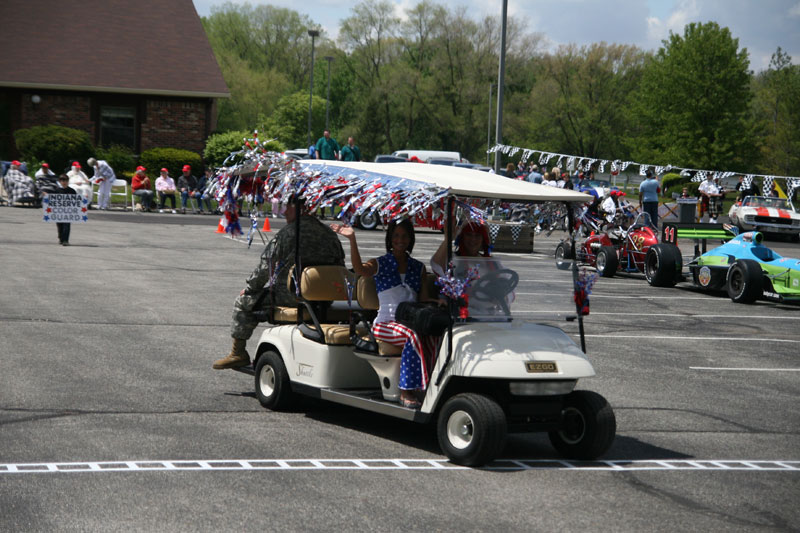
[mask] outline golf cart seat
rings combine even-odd
[[[342,266],[336,265],[322,265],[304,268],[300,281],[300,296],[299,300],[305,307],[304,317],[299,326],[300,331],[304,337],[322,344],[333,345],[351,345],[351,326],[349,322],[349,313],[329,308],[331,303],[335,301],[347,301],[347,285],[355,285],[355,275]]]

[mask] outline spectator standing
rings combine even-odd
[[[757,196],[758,192],[751,177],[749,186],[745,188],[743,176],[739,176],[737,185],[735,186],[735,190],[738,191],[737,197],[737,201],[743,201],[745,197],[752,196]]]
[[[350,136],[346,145],[342,148],[340,153],[342,161],[362,161],[361,153],[359,147],[355,144],[354,137]]]
[[[160,176],[156,180],[155,186],[159,197],[159,213],[164,213],[165,201],[169,197],[172,207],[172,213],[175,214],[176,201],[175,197],[176,189],[174,181],[171,177],[168,176],[168,171],[165,167],[160,170]]]
[[[538,165],[534,164],[532,166],[532,171],[528,174],[527,179],[529,182],[541,184],[543,180],[543,175],[539,171]]]
[[[766,192],[765,196],[767,197],[771,197],[778,198],[779,196],[778,192],[777,192],[774,180],[773,181],[770,185],[770,189]]]
[[[713,182],[713,175],[709,173],[706,177],[706,180],[702,182],[698,188],[698,192],[701,194],[701,203],[698,217],[698,221],[702,222],[702,218],[707,211],[709,215],[709,223],[717,223],[717,217],[721,211],[721,206],[718,200],[720,196],[719,187]]]
[[[106,161],[93,158],[89,158],[86,163],[94,169],[93,182],[98,185],[98,209],[105,210],[109,208],[109,203],[110,195],[113,183],[116,179],[114,171]]]
[[[57,227],[59,242],[62,246],[69,246],[69,240],[71,225],[69,222],[56,222]],[[55,194],[78,194],[75,190],[69,186],[69,177],[65,174],[61,174],[57,179],[59,186],[52,191]]]
[[[138,166],[132,180],[132,190],[134,195],[141,197],[142,209],[143,212],[151,212],[154,193],[152,190],[150,179],[146,175],[146,168],[142,166]]]
[[[639,192],[639,205],[643,212],[647,213],[650,218],[650,224],[658,229],[658,196],[660,192],[660,186],[657,178],[652,171],[648,169],[644,180],[640,183]]]
[[[191,166],[187,164],[182,167],[182,174],[178,179],[178,184],[177,186],[181,196],[181,213],[185,215],[187,203],[189,197],[196,198],[198,197],[198,182],[196,177],[191,174]]]
[[[340,148],[336,140],[331,138],[330,131],[326,129],[323,133],[323,137],[318,140],[316,144],[316,159],[329,160],[335,160],[339,159]]]
[[[73,161],[70,168],[69,172],[67,172],[70,187],[72,188],[85,199],[87,208],[91,206],[93,191],[93,187],[91,182],[84,172],[81,169],[81,164],[77,161]]]

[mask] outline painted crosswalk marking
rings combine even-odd
[[[0,474],[13,474],[127,472],[169,471],[209,471],[300,470],[463,470],[469,468],[453,464],[444,459],[260,459],[238,460],[215,459],[211,460],[176,460],[85,462],[36,463],[18,463],[0,464]],[[481,468],[495,471],[524,470],[634,471],[653,470],[683,471],[688,470],[719,471],[769,471],[800,472],[800,461],[788,460],[644,460],[573,461],[556,459],[539,460],[522,459],[499,459]]]

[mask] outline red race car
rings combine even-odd
[[[644,272],[645,258],[649,249],[658,243],[657,231],[650,223],[649,216],[645,213],[639,213],[632,224],[626,229],[618,227],[602,232],[596,225],[587,238],[581,242],[575,244],[575,259],[581,263],[595,267],[598,273],[604,277],[611,277],[619,270],[626,272]],[[565,239],[558,244],[555,251],[556,266],[563,270],[570,268],[572,257],[572,243]],[[584,216],[580,219],[584,225],[591,228],[592,220]]]

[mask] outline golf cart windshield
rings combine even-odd
[[[497,259],[489,257],[453,257],[453,277],[461,283],[471,279],[466,290],[467,313],[461,310],[460,317],[469,321],[509,321],[512,317],[512,305],[515,299],[514,290],[519,280],[517,272],[507,268]]]

